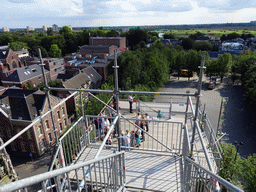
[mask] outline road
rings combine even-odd
[[[223,129],[228,135],[229,140],[226,141],[229,143],[233,143],[234,141],[243,142],[244,144],[239,150],[240,154],[245,157],[251,154],[256,153],[256,129],[254,128],[256,124],[256,115],[251,108],[246,102],[243,98],[243,91],[241,85],[231,85],[231,81],[226,78],[224,79],[222,85],[218,80],[218,84],[214,90],[208,90],[207,86],[208,84],[208,79],[204,76],[201,94],[201,110],[206,103],[206,111],[211,122],[214,128],[217,129],[218,120],[221,102],[221,97],[229,97],[225,124]],[[181,77],[179,81],[176,77],[173,77],[166,83],[164,88],[160,88],[159,91],[164,92],[172,92],[183,93],[188,90],[191,92],[195,92],[197,88],[198,84],[198,77],[193,77],[189,82],[187,78],[182,78]],[[170,97],[162,96],[156,96],[155,99],[156,102],[170,101]]]

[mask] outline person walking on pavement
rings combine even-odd
[[[128,97],[130,108],[130,113],[133,113],[132,108],[133,100],[134,98],[131,93]]]

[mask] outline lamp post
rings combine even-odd
[[[243,142],[237,143],[237,141],[235,141],[234,144],[236,147],[236,153],[234,161],[236,162],[237,155],[239,147],[243,145]]]

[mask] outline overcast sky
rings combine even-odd
[[[132,0],[128,1],[120,0],[1,0],[0,13],[0,28],[4,27],[15,28],[24,28],[27,26],[32,26],[36,28],[42,28],[43,25],[51,26],[56,23],[59,26],[70,25],[74,27],[107,26],[126,26],[149,25],[162,25],[185,24],[227,23],[248,22],[256,20],[256,0]]]

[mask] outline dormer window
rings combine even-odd
[[[35,72],[37,71],[37,70],[35,68],[30,71]]]

